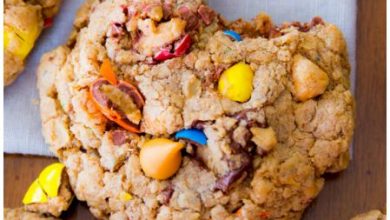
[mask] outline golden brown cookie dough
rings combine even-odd
[[[43,134],[52,151],[66,166],[77,199],[87,202],[94,216],[105,219],[299,219],[305,209],[322,189],[324,182],[322,175],[328,172],[339,172],[348,166],[349,145],[353,129],[354,102],[350,91],[349,68],[345,40],[337,27],[318,18],[307,24],[289,23],[278,27],[273,25],[269,17],[263,14],[251,22],[237,21],[232,23],[225,21],[201,1],[94,1],[84,8],[85,14],[77,20],[71,42],[44,55],[38,70],[38,83]],[[166,180],[157,180],[144,173],[140,158],[140,152],[145,143],[160,136],[177,142],[173,135],[184,128],[196,128],[207,136],[207,145],[199,144],[185,140],[179,140],[186,145],[181,151],[182,161],[176,174]],[[124,125],[131,124],[126,117],[99,89],[101,83],[119,85],[101,78],[101,65],[108,59],[117,80],[129,83],[135,86],[128,98],[133,98],[137,90],[143,95],[144,103],[138,106],[142,114],[141,123],[131,125],[139,130],[131,132]],[[240,62],[245,63],[253,75],[249,100],[233,102],[218,89],[218,81],[227,69]],[[233,29],[241,35],[243,41],[236,41],[222,32],[226,29]],[[190,47],[183,51],[186,40],[191,39]]]
[[[4,220],[58,220],[58,219],[53,217],[47,216],[42,215],[38,213],[28,211],[23,208],[16,208],[12,209],[6,208],[4,210]]]

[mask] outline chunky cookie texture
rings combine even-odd
[[[53,217],[47,216],[45,216],[41,214],[28,211],[23,208],[16,208],[12,209],[6,208],[4,210],[4,220],[58,220],[58,219]]]
[[[44,27],[51,25],[53,16],[55,15],[59,8],[60,0],[5,0],[4,3],[4,85],[8,85],[13,82],[24,68],[24,61],[27,56],[33,47],[36,40]]]
[[[68,43],[44,55],[38,70],[38,83],[43,134],[51,149],[66,166],[72,188],[77,198],[88,203],[92,214],[101,219],[299,219],[305,209],[321,190],[324,184],[323,173],[336,172],[346,169],[349,159],[348,149],[353,129],[354,102],[350,90],[349,75],[350,71],[344,38],[338,28],[318,18],[307,24],[294,22],[275,27],[267,15],[261,14],[250,22],[239,20],[229,23],[201,1],[87,1],[76,18],[74,31]],[[243,40],[238,41],[223,32],[228,29],[235,31]],[[184,139],[177,139],[175,133],[190,128]],[[131,113],[141,112],[141,120],[131,120]],[[123,94],[117,95],[102,88],[103,83],[117,92]],[[117,103],[124,98],[131,99],[134,105]],[[149,156],[152,149],[162,157]],[[207,144],[200,144],[204,134],[207,140]],[[217,85],[224,74],[223,86]],[[160,173],[174,173],[167,178]],[[120,90],[122,81],[128,84]],[[239,67],[232,70],[233,66],[240,63]]]

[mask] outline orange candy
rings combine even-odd
[[[181,152],[185,145],[180,142],[175,142],[171,140],[164,138],[157,138],[145,142],[141,149],[140,155],[140,159],[141,167],[147,176],[151,177],[158,180],[163,180],[168,178],[172,176],[177,172],[180,167],[182,159]]]
[[[112,67],[111,63],[109,59],[104,59],[102,64],[100,68],[100,73],[102,77],[109,81],[112,85],[116,85],[118,82],[115,74]]]
[[[117,79],[109,59],[105,59],[102,64],[100,68],[100,73],[102,77],[94,81],[90,86],[90,96],[98,108],[107,118],[116,123],[123,128],[131,132],[136,133],[140,133],[139,125],[131,122],[111,106],[108,106],[106,99],[108,99],[105,95],[100,93],[99,87],[105,84],[110,84],[119,88],[124,88],[127,93],[133,101],[135,101],[138,108],[141,110],[145,103],[145,101],[142,95],[138,89],[133,85],[127,82],[123,81]]]

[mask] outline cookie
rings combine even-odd
[[[5,219],[56,219],[53,217],[59,217],[61,213],[67,210],[73,199],[73,194],[70,186],[69,179],[63,164],[59,163],[53,163],[42,170],[35,180],[31,183],[24,196],[22,202],[25,205],[21,208],[5,210]]]
[[[89,1],[76,18],[75,28],[68,43],[44,55],[38,70],[38,83],[43,134],[52,151],[66,166],[73,191],[79,200],[86,201],[93,215],[100,219],[299,219],[305,209],[318,194],[324,185],[323,174],[338,172],[346,168],[349,160],[349,147],[354,125],[354,102],[350,90],[350,68],[347,57],[346,44],[342,34],[337,27],[318,18],[304,24],[295,22],[275,26],[267,15],[261,14],[250,22],[240,20],[228,22],[201,1]]]
[[[25,204],[24,208],[26,211],[39,213],[52,216],[59,217],[61,213],[67,210],[71,203],[73,199],[73,194],[70,185],[68,176],[66,172],[62,171],[64,166],[57,162],[40,173],[42,174],[32,184],[26,193],[24,197],[23,202]],[[33,184],[38,183],[35,185]]]
[[[4,210],[4,220],[16,220],[14,219],[23,220],[58,220],[57,218],[46,216],[36,213],[27,211],[23,208],[16,208],[12,209],[6,208]]]
[[[60,0],[6,0],[4,10],[4,85],[10,85],[22,71],[24,67],[24,61],[27,56],[33,47],[35,42],[43,28],[50,25],[53,17],[59,9]]]
[[[386,219],[386,215],[384,215],[381,211],[377,210],[372,210],[365,213],[362,213],[350,219],[353,220],[384,220]]]

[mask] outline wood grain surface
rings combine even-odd
[[[371,209],[378,209],[385,210],[386,194],[386,92],[386,0],[359,0],[358,4],[357,51],[357,75],[356,96],[357,112],[356,127],[354,137],[354,148],[353,159],[347,170],[339,174],[327,177],[327,182],[323,190],[304,215],[304,219],[329,220],[346,220],[358,213],[367,211]],[[21,200],[28,186],[44,166],[56,160],[48,158],[16,155],[5,155],[4,174],[5,181],[4,188],[4,199],[5,207],[17,207],[21,205]],[[89,213],[85,204],[75,202],[68,213],[62,218],[67,219],[93,219]]]

